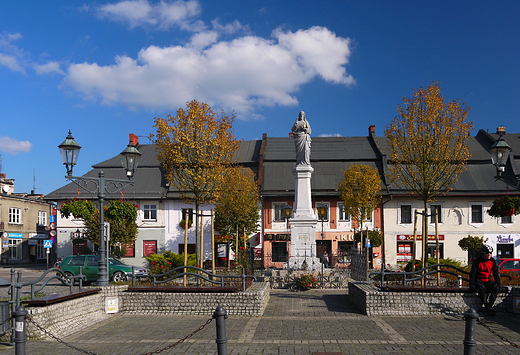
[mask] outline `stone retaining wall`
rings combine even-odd
[[[480,302],[474,293],[466,293],[462,292],[450,293],[410,292],[402,292],[382,291],[372,283],[368,282],[351,282],[349,285],[349,299],[365,314],[370,316],[381,315],[393,315],[400,316],[421,315],[444,314],[462,314],[470,308],[480,309]],[[495,304],[494,310],[500,313],[513,313],[513,297],[520,297],[520,288],[516,287],[508,287],[508,292],[499,294]]]
[[[27,307],[28,314],[37,324],[52,334],[62,337],[109,318],[111,314],[105,314],[105,301],[107,297],[118,297],[119,312],[126,313],[146,314],[154,313],[182,315],[202,315],[211,316],[218,305],[222,306],[226,311],[228,315],[239,316],[258,316],[262,315],[269,300],[270,294],[269,282],[254,282],[245,292],[223,293],[178,293],[156,292],[124,292],[128,289],[128,285],[102,287],[102,291],[97,294],[74,299],[42,307]],[[27,321],[27,335],[31,338],[45,338],[46,334],[31,322]]]

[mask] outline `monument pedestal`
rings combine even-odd
[[[313,271],[321,268],[321,264],[319,259],[316,254],[316,235],[317,217],[312,208],[310,179],[314,169],[309,165],[298,165],[292,170],[295,177],[295,199],[293,213],[293,217],[289,220],[291,228],[291,238],[290,257],[288,263],[288,269],[306,270]]]

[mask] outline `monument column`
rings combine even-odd
[[[316,254],[316,235],[317,217],[312,208],[311,189],[311,177],[314,170],[310,164],[311,128],[305,117],[305,113],[302,110],[292,129],[295,144],[297,164],[293,169],[293,173],[295,178],[295,197],[293,209],[293,217],[289,220],[291,228],[291,234],[290,257],[288,261],[288,268],[300,270],[315,270],[321,267],[320,262]]]

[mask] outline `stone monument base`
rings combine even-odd
[[[287,269],[291,270],[306,271],[316,271],[321,270],[322,266],[320,259],[314,256],[295,256],[289,258],[287,265]]]

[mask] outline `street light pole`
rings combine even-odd
[[[111,179],[106,179],[103,171],[99,171],[98,178],[89,177],[91,178],[72,176],[73,167],[77,161],[81,147],[75,141],[69,129],[68,135],[63,143],[58,146],[65,166],[67,170],[66,179],[73,182],[79,187],[91,193],[97,193],[99,204],[100,217],[99,232],[99,248],[98,252],[99,256],[98,264],[99,270],[98,274],[97,285],[102,286],[108,286],[109,284],[104,236],[104,210],[105,192],[110,193],[115,193],[120,191],[128,185],[133,185],[133,175],[137,167],[141,153],[136,148],[131,141],[126,148],[121,154],[122,164],[126,171],[126,174],[129,180]],[[107,184],[111,184],[114,188],[109,190]]]
[[[324,204],[318,204],[316,207],[318,213],[318,217],[321,221],[322,227],[321,238],[322,236],[322,251],[321,256],[322,260],[321,267],[321,275],[322,273],[321,280],[321,287],[323,290],[324,286],[323,282],[324,276],[324,271],[323,267],[325,259],[324,252],[325,245],[324,240],[325,239],[324,232],[324,222],[327,217],[327,212],[328,206]]]
[[[288,221],[292,214],[292,208],[290,205],[286,204],[282,209],[283,216],[286,221],[286,229],[289,234],[290,236],[291,234],[289,228]],[[288,260],[285,261],[288,262]],[[286,248],[287,250],[287,245]]]

